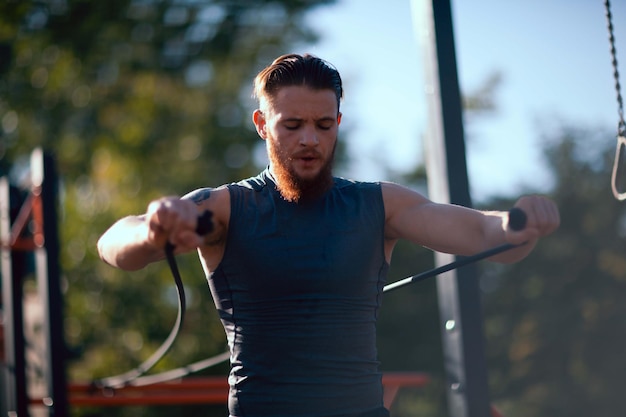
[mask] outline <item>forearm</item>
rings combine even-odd
[[[111,265],[124,270],[137,270],[164,257],[164,253],[162,249],[158,248],[148,240],[149,230],[147,223],[142,216],[129,216],[118,221],[112,226],[102,235],[97,244],[98,251],[102,260]]]

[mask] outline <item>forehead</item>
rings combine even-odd
[[[276,114],[289,115],[315,115],[318,117],[335,117],[338,112],[336,95],[334,91],[330,89],[315,89],[305,86],[287,86],[279,89],[268,102],[269,109]]]

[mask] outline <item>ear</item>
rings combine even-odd
[[[266,122],[264,114],[262,113],[260,109],[256,109],[253,113],[252,118],[258,134],[263,140],[267,139],[266,126]]]
[[[337,118],[337,125],[339,126],[341,123],[342,118],[342,114],[343,113],[339,112]]]

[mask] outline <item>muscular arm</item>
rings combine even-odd
[[[227,188],[213,189],[208,188],[195,191],[182,198],[174,197],[161,198],[150,203],[145,214],[122,218],[110,227],[101,237],[98,242],[98,252],[104,261],[116,267],[126,270],[135,270],[140,269],[153,262],[163,259],[165,243],[169,241],[176,247],[176,253],[188,252],[221,240],[225,233],[229,211],[229,197]],[[213,211],[213,230],[209,235],[200,236],[196,233],[197,219],[204,210]]]
[[[382,186],[386,213],[386,237],[392,244],[399,239],[406,239],[437,251],[462,255],[471,255],[506,242],[516,244],[527,243],[517,249],[508,251],[490,259],[499,262],[516,262],[530,253],[539,238],[553,232],[558,227],[559,221],[558,210],[552,201],[540,196],[528,196],[520,198],[515,205],[527,213],[527,226],[522,231],[515,231],[508,227],[508,212],[484,212],[455,205],[434,203],[423,196],[399,185],[384,182]]]

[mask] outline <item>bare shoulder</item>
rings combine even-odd
[[[391,214],[396,210],[401,210],[408,207],[414,207],[430,202],[426,197],[419,192],[393,182],[381,182],[382,193],[386,211]]]
[[[381,186],[385,211],[386,226],[385,229],[385,235],[387,239],[393,239],[404,238],[414,241],[418,241],[424,228],[423,221],[427,216],[425,216],[425,208],[431,206],[432,202],[419,192],[398,184],[389,182],[382,182]]]

